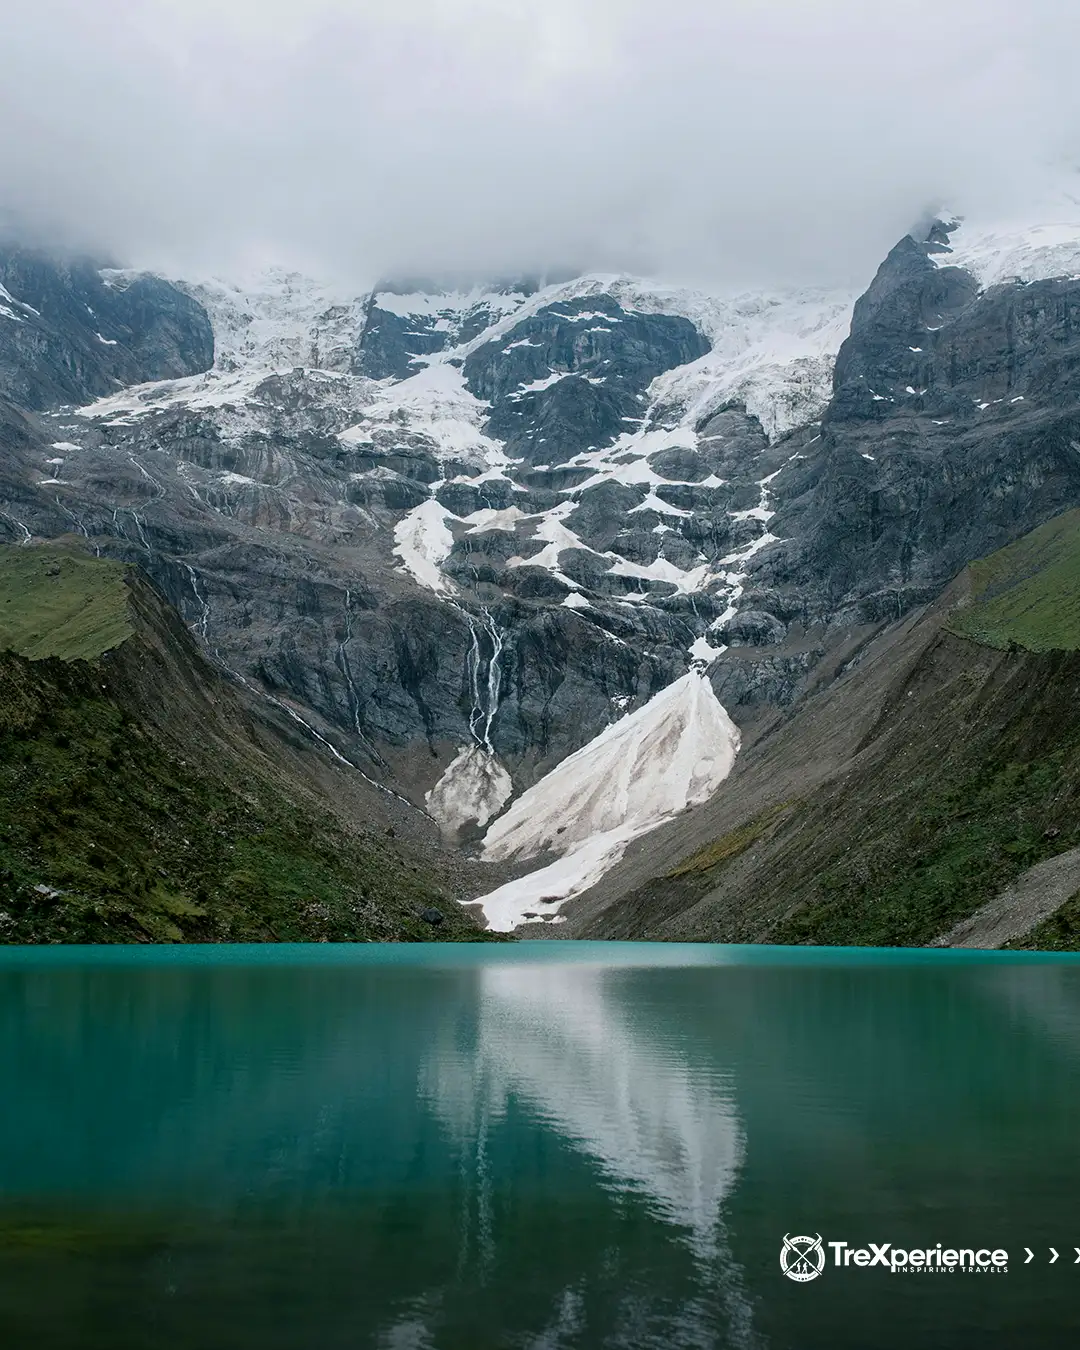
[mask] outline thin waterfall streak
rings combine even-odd
[[[128,452],[128,456],[131,462],[152,485],[155,490],[155,500],[159,500],[165,496],[166,492],[164,487],[145,467],[136,456],[134,452]]]
[[[254,685],[241,674],[222,661],[222,667],[245,688],[277,707],[302,727],[337,760],[358,774],[372,786],[401,802],[413,810],[430,819],[429,813],[414,804],[407,798],[372,778],[345,756],[326,738],[284,701]]]
[[[24,522],[4,511],[0,513],[8,521],[23,531],[23,537],[19,541],[19,546],[24,546],[30,543],[34,536]]]
[[[348,658],[347,647],[351,639],[351,588],[346,588],[345,597],[345,626],[344,639],[339,645],[339,651],[343,672],[345,676],[350,696],[350,702],[354,725],[357,735],[363,737],[360,725],[359,712],[359,699]]]
[[[58,495],[54,495],[54,499],[58,507],[67,515],[86,538],[89,538],[89,532],[78,516],[61,502]]]
[[[483,611],[487,627],[492,643],[492,654],[489,661],[487,675],[487,706],[483,740],[487,748],[494,754],[491,732],[493,721],[498,710],[502,673],[499,659],[503,649],[502,637],[487,607]]]
[[[501,687],[501,670],[499,659],[503,649],[503,641],[497,625],[486,606],[480,606],[484,618],[478,627],[477,617],[453,600],[449,602],[464,618],[469,627],[471,646],[465,662],[470,686],[471,706],[468,723],[470,733],[478,746],[494,756],[495,752],[490,731],[497,711]],[[481,632],[490,640],[492,649],[485,671],[481,637]]]
[[[428,817],[428,813],[397,792],[372,778],[345,756],[325,737],[286,703],[253,684],[220,658],[217,648],[213,651],[224,670],[246,688],[276,706],[302,727],[337,760],[358,774],[369,784],[423,815]],[[210,616],[209,600],[200,595],[197,583],[197,575],[191,565],[184,561],[183,565],[189,573],[194,594],[203,607],[201,618],[191,627],[198,628],[205,640]]]
[[[184,565],[190,576],[192,590],[197,602],[201,607],[200,617],[191,626],[197,630],[205,642],[208,638],[208,628],[210,617],[210,604],[204,588],[204,594],[200,595],[197,580],[197,575],[194,569],[190,564],[185,562]]]
[[[470,719],[470,730],[477,741],[486,747],[486,741],[478,729],[485,715],[485,710],[481,692],[482,651],[479,632],[470,616],[470,630],[472,638],[472,649],[470,665],[473,704]]]
[[[469,718],[469,730],[476,742],[486,748],[485,742],[478,729],[484,717],[484,709],[482,705],[480,693],[480,671],[482,659],[478,632],[472,615],[463,610],[470,630],[471,648],[466,660],[472,699]]]
[[[130,513],[134,522],[141,542],[148,554],[152,553],[144,531],[143,524],[137,512],[133,510]]]

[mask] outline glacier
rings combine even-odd
[[[477,901],[493,931],[510,931],[533,915],[550,922],[564,902],[584,892],[620,859],[631,841],[687,808],[707,800],[730,773],[739,747],[740,734],[701,670],[692,669],[633,712],[622,717],[527,790],[487,829],[481,857],[489,861],[520,861],[555,852],[563,856],[520,879],[507,883]]]

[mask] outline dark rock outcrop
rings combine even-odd
[[[85,261],[61,262],[24,248],[0,247],[0,392],[22,407],[37,410],[67,403],[85,403],[127,385],[194,374],[208,369],[214,360],[214,336],[203,306],[167,282],[150,276],[127,277],[102,273]]]
[[[508,453],[536,465],[558,466],[577,453],[609,445],[624,429],[642,424],[646,389],[655,376],[704,355],[709,345],[689,320],[677,316],[628,313],[610,296],[590,296],[546,307],[515,325],[509,333],[470,352],[462,369],[471,392],[493,404],[488,429],[491,435],[506,442]]]
[[[815,442],[801,446],[802,458],[786,465],[773,487],[780,509],[770,528],[787,542],[762,555],[751,584],[802,596],[803,613],[833,627],[882,622],[934,597],[964,564],[1005,544],[1080,499],[1080,280],[1062,279],[998,285],[981,292],[971,274],[942,263],[940,248],[905,239],[889,255],[868,291],[855,307],[851,331],[837,359],[834,394]]]

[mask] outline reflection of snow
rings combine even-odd
[[[735,1184],[744,1150],[729,1079],[695,1068],[669,1038],[651,1032],[618,997],[618,972],[594,964],[544,963],[485,964],[480,973],[478,1027],[475,1051],[440,1045],[422,1072],[422,1088],[462,1144],[472,1147],[480,1133],[505,1114],[512,1097],[525,1102],[566,1140],[594,1160],[614,1189],[643,1196],[656,1216],[679,1229],[727,1312],[733,1345],[752,1344],[751,1309],[726,1241],[723,1207]]]
[[[479,1027],[475,1063],[467,1063],[442,1046],[426,1072],[426,1086],[444,1117],[459,1133],[470,1128],[477,1111],[497,1119],[512,1096],[523,1097],[566,1138],[594,1158],[617,1186],[647,1196],[663,1219],[685,1229],[695,1251],[705,1257],[715,1250],[717,1226],[743,1154],[732,1097],[715,1075],[699,1076],[667,1042],[652,1043],[647,1031],[634,1027],[609,988],[609,972],[594,965],[533,964],[492,964],[481,969]],[[487,1100],[475,1099],[478,1083]]]

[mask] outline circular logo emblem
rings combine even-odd
[[[808,1282],[818,1277],[823,1271],[825,1260],[821,1235],[811,1236],[801,1235],[793,1237],[785,1234],[780,1257],[781,1271],[789,1278],[798,1282]]]

